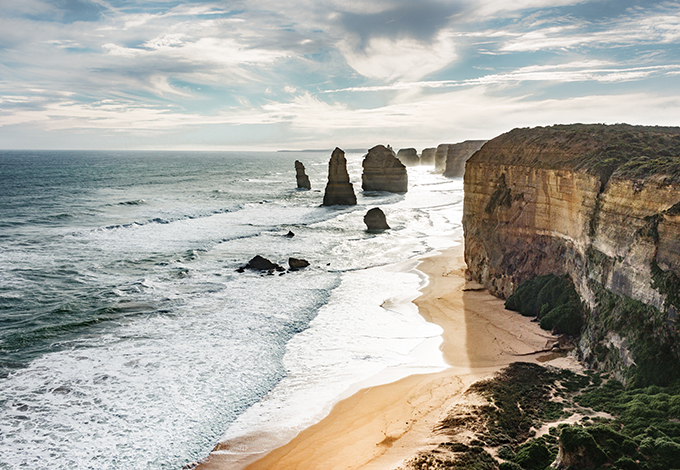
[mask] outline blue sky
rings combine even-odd
[[[516,127],[585,122],[680,125],[680,1],[600,0],[419,0],[248,0],[244,1],[0,0],[0,148],[89,149],[250,149],[366,148],[379,143],[422,149],[446,142],[490,138]]]

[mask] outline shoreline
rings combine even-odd
[[[576,362],[568,358],[554,359],[545,353],[528,354],[544,349],[547,343],[556,339],[528,318],[504,309],[502,300],[494,297],[477,285],[466,282],[462,243],[421,259],[416,268],[427,276],[430,281],[421,289],[422,295],[413,301],[422,317],[442,328],[441,352],[449,367],[441,372],[410,375],[394,382],[364,388],[335,404],[328,415],[319,422],[303,430],[288,443],[265,454],[251,455],[239,464],[248,470],[271,469],[394,469],[419,452],[430,450],[440,443],[432,430],[448,409],[467,400],[463,393],[473,383],[489,377],[512,362],[557,363],[571,368]],[[235,442],[218,444],[208,458],[195,468],[202,470],[235,469],[232,452]],[[265,441],[268,436],[258,436]]]

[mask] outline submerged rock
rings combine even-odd
[[[376,207],[369,210],[364,217],[364,221],[369,231],[378,230],[386,230],[391,228],[386,221],[386,217],[384,213],[381,209]]]
[[[430,166],[434,165],[435,161],[436,148],[427,148],[422,150],[420,158],[420,164],[422,165],[426,165]]]
[[[397,154],[397,158],[407,167],[412,166],[418,166],[420,163],[420,159],[415,148],[407,148],[403,149],[400,149]]]
[[[392,149],[382,145],[378,145],[369,150],[363,161],[362,188],[365,191],[385,191],[397,193],[404,193],[408,191],[408,178],[406,168],[397,158]]]
[[[249,261],[246,265],[236,271],[240,272],[244,272],[246,269],[258,271],[284,271],[285,269],[281,266],[259,255],[257,255]]]
[[[347,161],[344,153],[341,149],[336,147],[331,156],[329,163],[328,181],[325,192],[322,206],[341,205],[356,205],[357,202],[353,187],[350,181],[346,166]]]
[[[288,261],[289,267],[290,267],[290,271],[296,271],[303,268],[308,267],[310,264],[307,260],[290,257]]]
[[[306,174],[304,165],[300,161],[296,160],[295,163],[296,175],[297,185],[298,189],[307,189],[307,190],[311,189],[311,184],[309,178]]]

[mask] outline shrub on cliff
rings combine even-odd
[[[540,326],[544,329],[560,334],[578,335],[583,325],[583,307],[579,297],[575,290],[572,282],[568,275],[558,276],[551,274],[524,281],[505,302],[505,308],[516,311],[525,316],[534,316],[541,319]]]

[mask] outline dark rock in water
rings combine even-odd
[[[443,174],[447,177],[463,177],[465,170],[465,162],[487,142],[483,140],[469,140],[457,144],[449,145]]]
[[[365,191],[385,191],[397,193],[404,193],[408,191],[408,177],[406,168],[396,157],[392,149],[382,145],[378,145],[369,150],[363,161],[362,188]]]
[[[284,236],[284,237],[291,238],[292,238],[296,235],[291,231],[290,231],[285,235]]]
[[[369,231],[376,230],[385,230],[390,229],[389,225],[387,224],[385,215],[383,211],[379,208],[373,208],[368,211],[364,217],[364,221]]]
[[[288,261],[289,266],[291,271],[296,271],[303,268],[308,267],[310,264],[307,260],[290,257]]]
[[[436,148],[427,148],[422,150],[420,158],[420,164],[423,165],[433,166],[435,163]]]
[[[257,255],[252,259],[243,267],[239,268],[238,272],[242,272],[246,269],[254,270],[259,271],[269,271],[271,274],[274,271],[284,271],[285,269],[281,266],[259,255]]]
[[[408,148],[404,149],[400,149],[397,154],[397,158],[407,167],[414,166],[418,166],[420,163],[420,159],[415,148]]]
[[[300,161],[296,160],[295,163],[297,186],[300,189],[307,189],[307,190],[311,189],[311,184],[309,178],[306,174],[304,165]]]
[[[349,180],[349,176],[347,171],[346,164],[347,163],[344,152],[337,147],[332,153],[329,165],[328,181],[325,192],[322,206],[341,205],[356,205],[357,202],[353,187]]]

